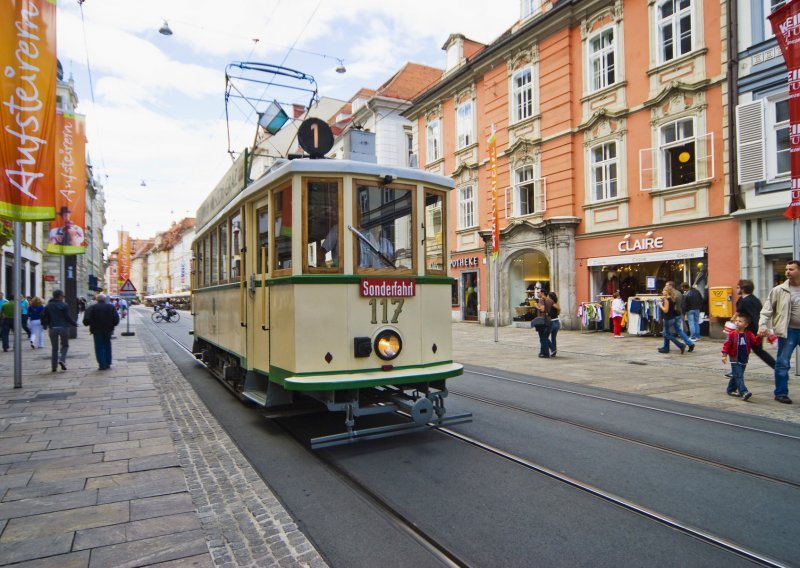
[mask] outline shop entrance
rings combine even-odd
[[[533,318],[533,311],[532,306],[536,304],[539,295],[548,293],[551,289],[549,259],[542,253],[537,251],[523,254],[511,261],[508,272],[509,294],[509,307],[515,321],[526,321]]]
[[[461,283],[463,314],[463,321],[478,321],[479,307],[479,284],[478,272],[461,272]]]

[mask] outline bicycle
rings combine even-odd
[[[180,319],[180,315],[175,309],[171,308],[165,312],[159,305],[154,308],[155,312],[151,316],[152,321],[156,323],[160,323],[165,321],[169,323],[177,323]]]

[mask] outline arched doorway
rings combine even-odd
[[[531,302],[535,303],[538,289],[543,293],[547,293],[551,290],[550,271],[550,264],[546,255],[538,251],[528,251],[520,254],[510,260],[508,272],[508,288],[509,308],[514,320],[519,321],[526,321],[532,318]]]

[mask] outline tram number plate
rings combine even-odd
[[[404,298],[395,298],[390,300],[389,298],[371,298],[369,303],[371,307],[371,324],[378,324],[378,318],[379,305],[382,316],[381,323],[385,324],[390,323],[396,324],[403,307],[404,303]],[[393,314],[391,320],[388,319],[390,303],[393,308]]]

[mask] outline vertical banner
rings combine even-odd
[[[55,217],[56,76],[56,0],[0,0],[0,68],[0,168],[0,217],[16,221],[44,221]]]
[[[85,253],[85,199],[87,182],[85,156],[85,116],[58,112],[56,118],[57,131],[56,136],[56,194],[55,199],[56,217],[51,223],[46,251],[51,254],[71,255]]]
[[[488,140],[489,166],[491,185],[491,213],[492,217],[491,222],[491,227],[492,255],[496,260],[499,250],[499,218],[497,202],[497,154],[495,125],[492,123],[490,136]]]
[[[791,0],[769,15],[769,19],[787,66],[788,78],[790,132],[791,203],[783,215],[790,219],[800,219],[800,0]]]
[[[117,278],[120,286],[128,280],[130,279],[131,255],[131,243],[128,231],[119,231],[118,273]]]

